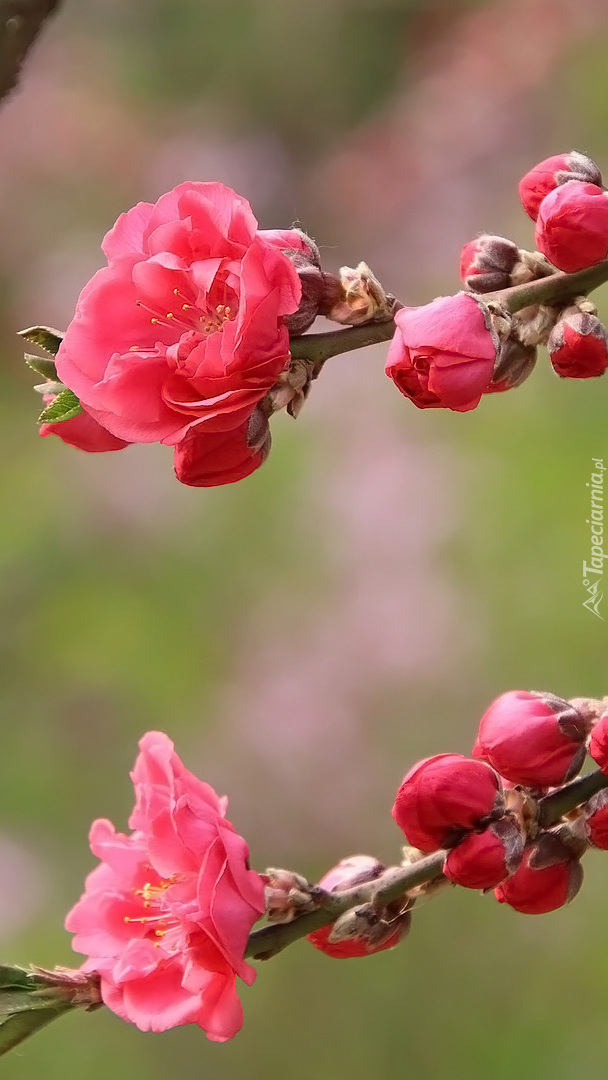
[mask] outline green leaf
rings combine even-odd
[[[70,390],[66,388],[43,410],[38,419],[38,423],[49,422],[55,422],[69,419],[83,412],[80,402],[76,395]]]
[[[31,987],[32,973],[28,970],[16,966],[0,964],[0,991],[7,987],[22,987],[28,989]],[[37,985],[43,985],[41,980],[37,980]]]
[[[55,1018],[74,1007],[61,991],[49,985],[45,979],[30,971],[17,967],[6,965],[0,965],[0,1055],[5,1053]]]
[[[19,1011],[0,1018],[0,1056],[4,1054],[56,1018],[72,1008],[69,1002],[64,1001],[50,1007],[43,1008],[35,1007],[30,1011]]]
[[[19,335],[39,347],[49,355],[55,356],[64,337],[64,333],[51,327],[39,326],[34,326],[18,332]]]
[[[26,353],[24,357],[26,363],[32,370],[46,379],[54,381],[58,379],[57,370],[54,361],[45,357],[41,357],[32,354]]]

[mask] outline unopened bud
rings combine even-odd
[[[568,848],[554,834],[544,833],[526,851],[521,865],[517,871],[494,890],[496,899],[509,905],[521,913],[540,914],[554,910],[571,901],[582,886],[583,870],[579,860],[572,856]]]
[[[361,262],[354,268],[342,267],[339,272],[342,291],[340,296],[327,312],[328,318],[341,324],[358,325],[391,316],[394,301],[388,297],[380,283],[366,263]]]
[[[565,272],[572,273],[596,265],[608,256],[608,193],[597,185],[570,180],[549,193],[540,205],[535,232],[536,245],[555,267]]]
[[[398,791],[392,813],[394,818],[410,843],[426,853],[459,842],[463,830],[476,828],[489,814],[500,816],[503,806],[499,780],[493,769],[458,754],[446,753],[425,759],[413,767],[406,775]]]
[[[552,365],[558,376],[570,378],[587,378],[601,376],[608,367],[608,332],[595,313],[583,309],[583,305],[573,305],[564,311],[551,332],[547,345]]]
[[[315,947],[332,957],[341,959],[366,956],[395,947],[407,934],[411,925],[411,915],[408,910],[392,917],[386,909],[379,912],[370,904],[346,912],[340,916],[332,926],[323,927],[309,934],[308,939]]]
[[[265,890],[266,916],[270,921],[283,922],[290,922],[299,915],[318,909],[321,893],[318,887],[313,886],[302,876],[292,871],[274,868],[269,868],[263,876],[265,883]]]
[[[525,836],[515,819],[510,817],[504,817],[492,823],[483,832],[471,832],[448,854],[444,866],[444,873],[453,883],[469,888],[483,890],[494,888],[517,870],[523,857],[525,842]]]
[[[465,244],[462,250],[460,264],[460,277],[464,284],[473,291],[483,293],[508,288],[511,284],[511,273],[519,258],[519,250],[516,244],[506,238],[499,236],[484,234],[478,238]]]
[[[377,879],[382,875],[386,868],[384,864],[374,857],[360,854],[344,858],[324,875],[318,883],[319,887],[328,892],[340,892]]]
[[[536,222],[541,204],[546,196],[557,187],[571,180],[577,180],[602,187],[603,183],[600,170],[594,161],[577,150],[564,154],[556,155],[542,161],[524,175],[519,185],[520,198],[525,211]]]
[[[591,726],[588,716],[574,708],[570,703],[551,694],[531,691],[512,691],[502,695],[492,703],[482,718],[472,755],[491,764],[498,773],[515,783],[534,788],[558,786],[578,773],[585,757],[585,741]]]
[[[297,312],[283,317],[291,337],[300,336],[310,327],[318,315],[325,315],[341,296],[342,288],[339,279],[334,275],[324,272],[321,267],[319,249],[312,239],[299,230],[290,230],[283,233],[274,229],[271,234],[284,241],[285,245],[281,244],[282,250],[290,259],[297,270],[301,286],[301,298]],[[293,236],[297,238],[299,246],[295,247],[295,241],[289,239]],[[293,243],[294,247],[287,247],[288,243]]]

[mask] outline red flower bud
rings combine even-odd
[[[575,708],[569,702],[549,694],[531,691],[511,691],[500,696],[491,704],[482,718],[472,756],[485,760],[503,776],[514,783],[532,787],[558,786],[577,773],[583,762],[585,751],[584,742],[591,726],[591,720],[582,709]]]
[[[444,864],[444,874],[454,883],[468,888],[485,890],[497,886],[517,870],[524,852],[525,840],[523,833],[513,818],[505,817],[493,823],[484,831],[470,833],[454,848],[450,852]]]
[[[556,909],[571,901],[580,889],[583,879],[583,871],[580,862],[556,836],[546,832],[525,852],[522,864],[516,872],[494,890],[494,895],[499,902],[508,904],[519,912],[529,914],[542,914]]]
[[[351,918],[347,927],[345,915],[334,926],[328,925],[310,933],[307,938],[316,948],[333,958],[342,959],[368,956],[395,947],[407,933],[411,925],[411,915],[408,911],[389,922],[384,922],[377,914],[370,911],[370,920],[360,917],[353,913],[346,913]],[[342,938],[342,934],[349,935]]]
[[[547,343],[547,347],[554,370],[562,377],[581,378],[595,377],[603,374],[608,367],[608,332],[596,316],[573,306],[565,310],[551,333]]]
[[[583,809],[583,826],[584,834],[588,841],[599,849],[608,850],[608,790],[604,789],[590,798]]]
[[[593,184],[572,180],[550,192],[540,205],[535,232],[535,241],[539,250],[559,269],[566,272],[574,272],[595,265],[608,256],[608,194],[601,188]]]
[[[386,372],[401,392],[420,408],[446,407],[456,411],[467,411],[476,407],[491,381],[500,340],[492,321],[492,312],[482,300],[465,293],[453,296],[441,297],[422,307],[400,309],[395,316],[396,331],[389,349]]]
[[[346,958],[367,956],[396,946],[409,930],[412,918],[409,912],[392,914],[388,908],[376,912],[369,904],[358,909],[348,911],[333,924],[322,927],[307,935],[308,940],[317,948],[333,958]],[[342,860],[322,877],[317,885],[329,892],[339,892],[376,879],[384,872],[385,866],[375,858],[365,855],[355,855]]]
[[[455,753],[445,753],[422,760],[407,773],[398,791],[392,813],[395,820],[404,833],[410,844],[425,852],[431,852],[458,841],[460,830],[476,828],[483,819],[503,806],[499,780],[492,768]]]
[[[602,178],[599,168],[591,159],[576,150],[569,153],[549,157],[538,164],[523,177],[519,185],[519,193],[524,210],[535,221],[538,215],[540,205],[544,198],[558,186],[573,178],[602,187]]]
[[[467,287],[482,293],[509,287],[511,283],[511,273],[519,258],[519,248],[511,240],[498,236],[484,234],[478,238],[465,244],[462,250],[460,264],[460,278]]]
[[[600,717],[593,727],[589,742],[589,753],[592,758],[604,773],[608,776],[608,712]]]
[[[337,892],[349,889],[361,884],[375,880],[386,870],[385,865],[374,857],[366,855],[354,855],[343,859],[324,875],[317,885],[329,892]]]

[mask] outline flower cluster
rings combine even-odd
[[[485,234],[463,245],[460,264],[461,281],[474,295],[463,293],[438,299],[420,308],[403,308],[395,314],[396,332],[389,350],[386,371],[402,393],[420,408],[441,407],[464,412],[476,407],[484,394],[510,389],[523,383],[535,366],[538,345],[546,345],[555,372],[562,377],[585,378],[601,375],[608,367],[608,334],[596,316],[596,308],[583,297],[572,296],[567,304],[534,304],[510,314],[500,301],[500,291],[551,275],[552,266],[571,273],[591,266],[608,257],[608,199],[597,164],[575,151],[543,161],[522,178],[519,188],[523,208],[536,223],[535,240],[539,251],[527,252],[505,237]],[[499,292],[494,298],[479,295]]]
[[[392,335],[385,370],[401,393],[421,409],[444,408],[463,413],[477,407],[484,395],[518,387],[535,368],[538,345],[546,345],[555,373],[566,378],[598,377],[608,368],[608,334],[583,291],[549,290],[547,302],[526,301],[512,291],[554,276],[554,268],[575,273],[608,258],[608,199],[597,164],[576,150],[543,161],[521,179],[520,194],[524,209],[535,222],[537,251],[525,251],[506,237],[484,234],[463,245],[459,274],[466,290],[413,309],[389,296],[364,262],[333,274],[322,270],[318,246],[299,229],[260,230],[247,200],[220,183],[185,182],[153,203],[140,203],[119,218],[102,243],[108,262],[82,290],[74,317],[56,351],[56,364],[47,365],[41,435],[55,434],[70,445],[90,452],[120,450],[131,444],[157,441],[173,447],[176,478],[190,486],[213,486],[237,481],[256,471],[270,452],[270,417],[281,408],[296,417],[327,355],[323,350],[293,346],[321,315],[349,327],[381,327],[377,341]],[[354,339],[351,332],[339,343],[332,339],[329,355],[370,343],[375,336]],[[27,358],[34,370],[43,370],[35,357]]]
[[[442,753],[418,762],[405,776],[394,799],[393,816],[407,840],[401,865],[388,867],[370,855],[354,855],[339,862],[314,885],[294,871],[271,869],[260,875],[249,868],[247,845],[225,818],[226,801],[185,769],[167,736],[153,731],[144,736],[132,776],[136,798],[128,835],[117,833],[109,821],[97,820],[90,830],[90,844],[100,863],[87,877],[84,894],[67,916],[66,926],[74,935],[74,948],[88,956],[79,975],[97,980],[102,1001],[115,1013],[144,1030],[160,1031],[186,1023],[198,1023],[212,1040],[222,1041],[236,1034],[243,1020],[235,983],[237,976],[250,985],[256,976],[244,955],[267,958],[304,934],[315,948],[333,959],[362,958],[394,948],[409,934],[415,904],[448,884],[492,892],[497,900],[525,914],[547,913],[571,901],[583,884],[581,857],[590,846],[608,850],[608,702],[584,698],[565,700],[548,693],[512,690],[499,696],[483,714],[470,758],[458,753]],[[586,751],[601,768],[579,792],[572,782],[583,765]],[[267,925],[251,934],[252,925],[265,914]]]
[[[494,891],[497,899],[524,913],[542,913],[555,909],[572,899],[582,884],[581,855],[592,839],[593,827],[598,836],[606,827],[605,800],[579,811],[577,820],[559,821],[552,828],[543,828],[537,813],[539,797],[573,779],[582,767],[588,741],[590,754],[608,770],[608,715],[601,715],[601,704],[587,699],[567,701],[550,694],[527,691],[511,691],[494,700],[481,720],[471,759],[458,754],[440,754],[420,762],[406,774],[397,794],[392,814],[411,845],[426,853],[445,849],[444,876],[463,887]],[[595,827],[588,824],[595,814]]]

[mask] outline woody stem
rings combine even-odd
[[[269,924],[251,932],[245,952],[246,957],[268,959],[289,945],[313,931],[334,922],[338,916],[351,909],[370,902],[379,907],[401,898],[418,886],[443,877],[442,872],[446,851],[442,849],[403,867],[390,867],[376,880],[336,893],[326,894],[320,909],[301,915],[290,922]],[[564,787],[538,800],[539,822],[544,829],[557,823],[564,814],[587,801],[596,792],[608,786],[608,776],[598,770],[563,786]]]
[[[25,57],[41,31],[46,20],[59,6],[62,0],[0,0],[0,100],[7,96],[16,86]]]
[[[563,304],[579,296],[586,295],[608,281],[608,259],[592,267],[569,274],[559,271],[535,280],[492,293],[482,294],[483,301],[497,301],[512,314],[528,306],[539,304]],[[393,335],[395,327],[393,316],[380,321],[319,334],[309,334],[293,337],[290,342],[291,358],[311,361],[320,369],[323,363],[330,357],[389,340]],[[395,309],[402,308],[403,304],[396,302]]]

